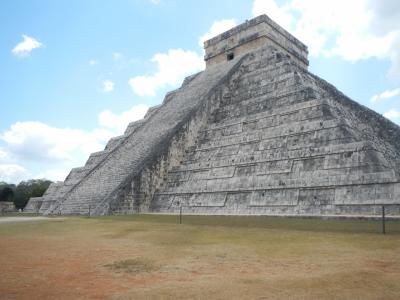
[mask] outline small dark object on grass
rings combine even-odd
[[[151,272],[157,269],[151,261],[147,260],[143,260],[135,258],[136,259],[130,259],[113,262],[112,264],[103,265],[107,268],[113,271],[120,273],[120,272],[131,273],[146,273]]]

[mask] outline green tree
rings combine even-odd
[[[23,209],[26,205],[30,197],[30,192],[29,188],[30,188],[27,182],[20,182],[17,186],[15,190],[14,200],[14,204],[17,209]]]
[[[13,190],[15,190],[16,187],[15,184],[9,184],[5,182],[0,182],[0,193],[4,188],[8,187],[12,189]]]
[[[0,201],[8,202],[12,202],[13,201],[14,193],[13,189],[9,186],[5,186],[4,188],[0,189]]]
[[[44,179],[37,180],[33,180],[23,181],[18,184],[15,189],[14,196],[14,204],[17,209],[23,209],[31,197],[41,197],[47,189],[52,182]]]

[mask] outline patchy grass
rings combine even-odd
[[[145,272],[147,273],[156,270],[156,268],[153,263],[145,259],[140,259],[136,258],[134,259],[130,259],[117,261],[112,263],[113,264],[106,264],[105,267],[109,269],[118,273],[122,272],[129,273],[141,273]]]
[[[79,217],[47,221],[0,224],[0,298],[13,299],[340,299],[400,299],[400,221],[387,222],[387,235],[381,235],[380,221],[301,219],[292,218],[184,216],[182,226],[177,216],[157,215],[134,215],[95,218]]]

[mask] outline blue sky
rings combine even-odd
[[[102,150],[109,137],[121,134],[128,123],[142,117],[148,107],[161,103],[166,92],[179,86],[183,78],[204,68],[201,41],[264,12],[309,46],[310,70],[335,85],[353,99],[400,123],[400,2],[396,0],[361,0],[345,1],[289,0],[285,1],[263,0],[220,1],[147,0],[91,1],[87,0],[51,1],[4,0],[0,4],[0,100],[2,111],[0,122],[0,181],[16,182],[30,178],[46,178],[62,181],[71,168],[83,165],[90,152]]]

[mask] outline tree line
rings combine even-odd
[[[52,182],[52,181],[44,179],[34,179],[26,181],[22,181],[17,185],[13,184],[9,184],[5,182],[0,182],[0,201],[4,201],[13,202],[17,209],[23,209],[26,205],[28,201],[31,197],[41,197],[47,189]]]

